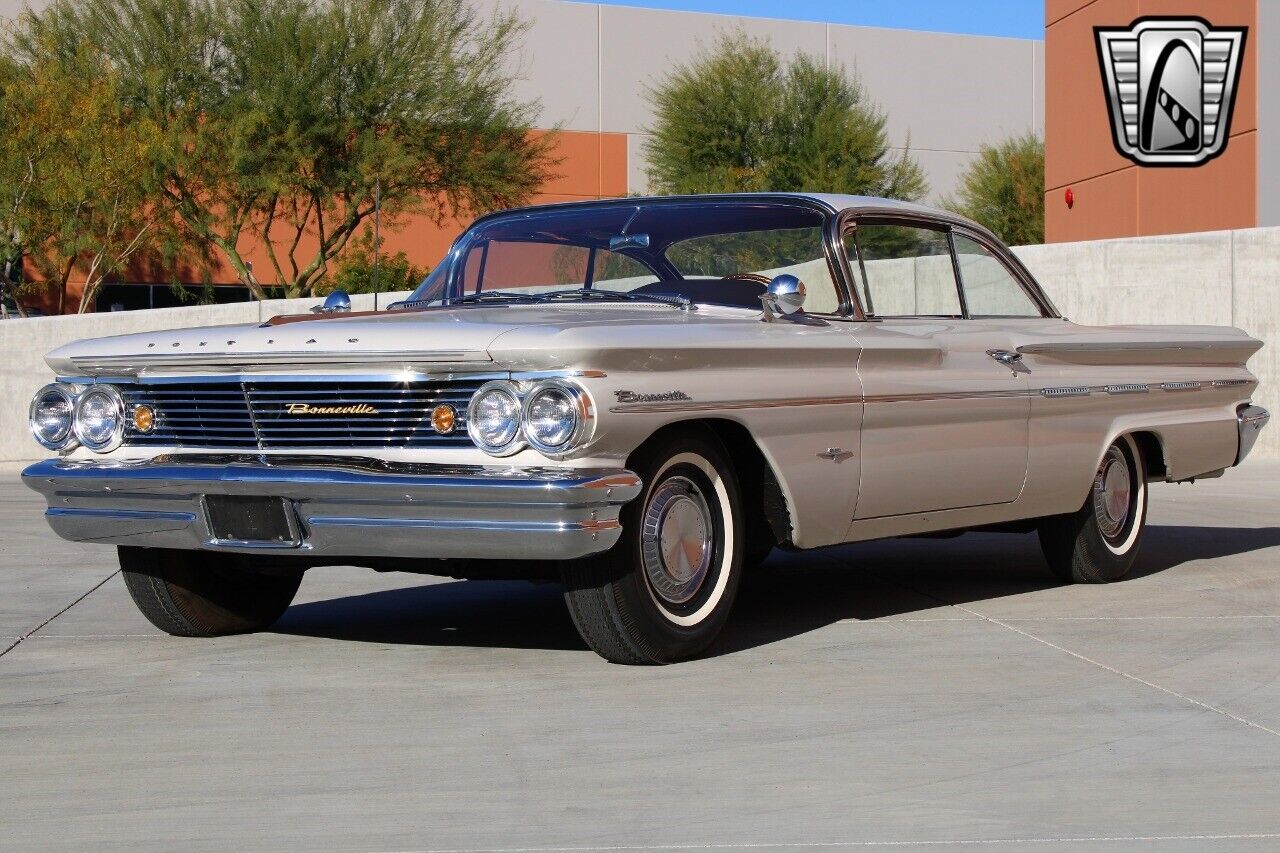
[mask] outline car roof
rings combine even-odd
[[[850,211],[873,216],[877,213],[894,214],[910,214],[937,221],[961,224],[986,233],[987,229],[964,217],[949,211],[917,203],[881,197],[847,194],[793,192],[761,192],[713,194],[620,197],[526,206],[497,211],[478,218],[477,222],[496,216],[514,212],[529,212],[537,210],[613,206],[620,204],[661,204],[677,202],[754,202],[771,201],[781,203],[798,201],[819,206],[837,214]]]

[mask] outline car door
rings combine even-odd
[[[1016,500],[1024,485],[1028,466],[1030,385],[1018,360],[1012,334],[1002,326],[1002,316],[987,316],[988,303],[997,304],[977,281],[983,272],[969,255],[981,246],[965,235],[959,263],[952,247],[956,237],[946,225],[922,220],[862,220],[846,232],[845,245],[868,319],[854,331],[862,347],[857,369],[864,388],[865,406],[861,440],[862,466],[855,520],[1006,503]],[[979,292],[983,317],[969,312],[960,279],[967,268]]]

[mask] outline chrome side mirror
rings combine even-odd
[[[315,306],[311,309],[313,313],[334,313],[349,312],[351,309],[351,299],[347,292],[339,289],[332,292],[327,296],[322,306]]]
[[[765,310],[761,319],[766,322],[772,322],[780,315],[786,319],[802,311],[806,297],[806,289],[804,284],[797,276],[782,273],[771,280],[765,293],[760,296]]]

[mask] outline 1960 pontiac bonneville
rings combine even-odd
[[[501,212],[478,219],[410,299],[380,313],[352,313],[342,293],[313,315],[278,317],[264,324],[130,335],[71,344],[47,356],[58,377],[31,404],[32,433],[58,457],[28,467],[24,482],[47,497],[49,523],[64,539],[116,544],[127,587],[146,618],[172,635],[205,636],[265,629],[287,608],[307,567],[336,564],[469,577],[560,578],[571,616],[588,645],[612,662],[661,663],[699,654],[725,625],[742,574],[774,548],[811,549],[852,541],[979,528],[1038,533],[1049,567],[1064,580],[1105,583],[1127,574],[1143,533],[1148,483],[1216,476],[1245,459],[1269,414],[1249,402],[1257,382],[1244,365],[1261,343],[1233,328],[1189,326],[1081,327],[1062,318],[1022,264],[985,229],[946,212],[870,197],[770,194],[600,201]]]

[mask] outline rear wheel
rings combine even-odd
[[[1083,506],[1075,513],[1042,519],[1038,529],[1043,552],[1053,572],[1064,581],[1082,583],[1104,583],[1121,579],[1129,572],[1135,560],[1145,524],[1147,493],[1146,473],[1141,452],[1134,439],[1126,435],[1116,440],[1105,452]]]
[[[294,598],[301,581],[302,572],[272,573],[254,569],[247,558],[196,551],[126,547],[119,547],[119,559],[126,587],[142,614],[156,627],[174,636],[203,637],[255,632],[269,627],[282,615]]]
[[[690,430],[672,434],[639,450],[631,464],[646,484],[642,495],[622,511],[623,534],[613,549],[599,557],[565,563],[562,569],[566,602],[578,631],[591,648],[611,663],[660,664],[695,656],[706,649],[725,625],[739,584],[744,536],[738,484],[724,449],[710,431]]]

